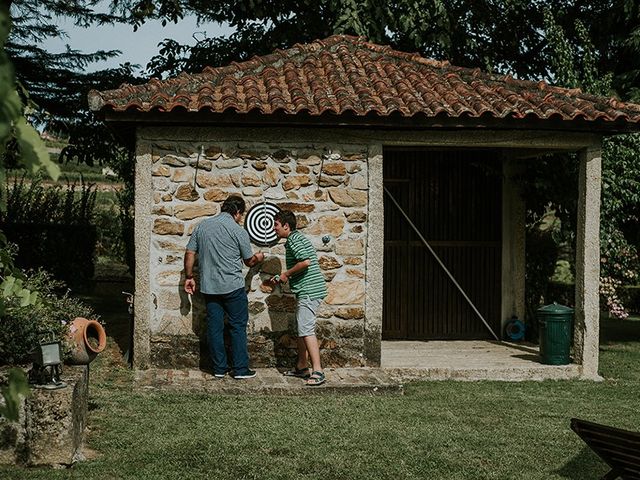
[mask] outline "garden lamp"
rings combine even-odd
[[[35,387],[52,390],[66,387],[66,384],[60,380],[60,376],[62,369],[61,347],[60,341],[56,339],[53,332],[49,332],[44,339],[40,341],[37,347],[33,352],[33,368],[29,375]]]

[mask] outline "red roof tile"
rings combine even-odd
[[[463,68],[371,43],[361,38],[337,35],[263,56],[217,68],[206,67],[201,74],[183,74],[168,80],[153,79],[145,85],[135,86],[124,84],[119,89],[101,92],[93,90],[88,94],[91,110],[158,112],[184,111],[193,112],[203,111],[220,113],[231,110],[241,114],[256,111],[265,114],[280,112],[291,114],[306,113],[315,117],[324,113],[387,116],[395,113],[407,117],[419,114],[429,116],[553,119],[640,123],[640,106],[580,93],[580,89],[565,89],[538,82],[518,80],[509,76],[491,75],[476,69]]]

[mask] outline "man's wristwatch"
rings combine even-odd
[[[188,279],[192,279],[194,278],[193,274],[189,275],[185,275],[185,277],[188,281]]]

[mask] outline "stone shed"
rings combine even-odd
[[[543,154],[562,151],[578,152],[580,165],[576,274],[576,309],[574,359],[583,377],[596,377],[598,368],[600,156],[602,136],[638,128],[640,107],[552,86],[453,66],[347,36],[335,36],[242,62],[136,86],[88,94],[91,108],[136,143],[135,225],[136,238],[135,367],[195,367],[205,365],[203,301],[184,295],[182,263],[185,245],[197,222],[219,212],[221,203],[231,193],[241,193],[250,206],[268,201],[295,212],[301,229],[315,244],[330,293],[319,313],[319,334],[324,362],[329,366],[380,366],[383,340],[490,339],[502,336],[504,324],[514,315],[524,318],[524,204],[513,181],[523,162],[534,162]],[[262,250],[268,257],[261,269],[247,270],[250,310],[249,337],[253,366],[289,365],[296,347],[292,328],[294,300],[287,290],[266,291],[260,282],[283,268],[284,250],[282,243]]]

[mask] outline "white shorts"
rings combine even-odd
[[[317,310],[322,301],[321,299],[310,299],[307,297],[300,297],[297,302],[297,310],[296,315],[298,334],[299,337],[311,336],[315,335],[316,315]]]

